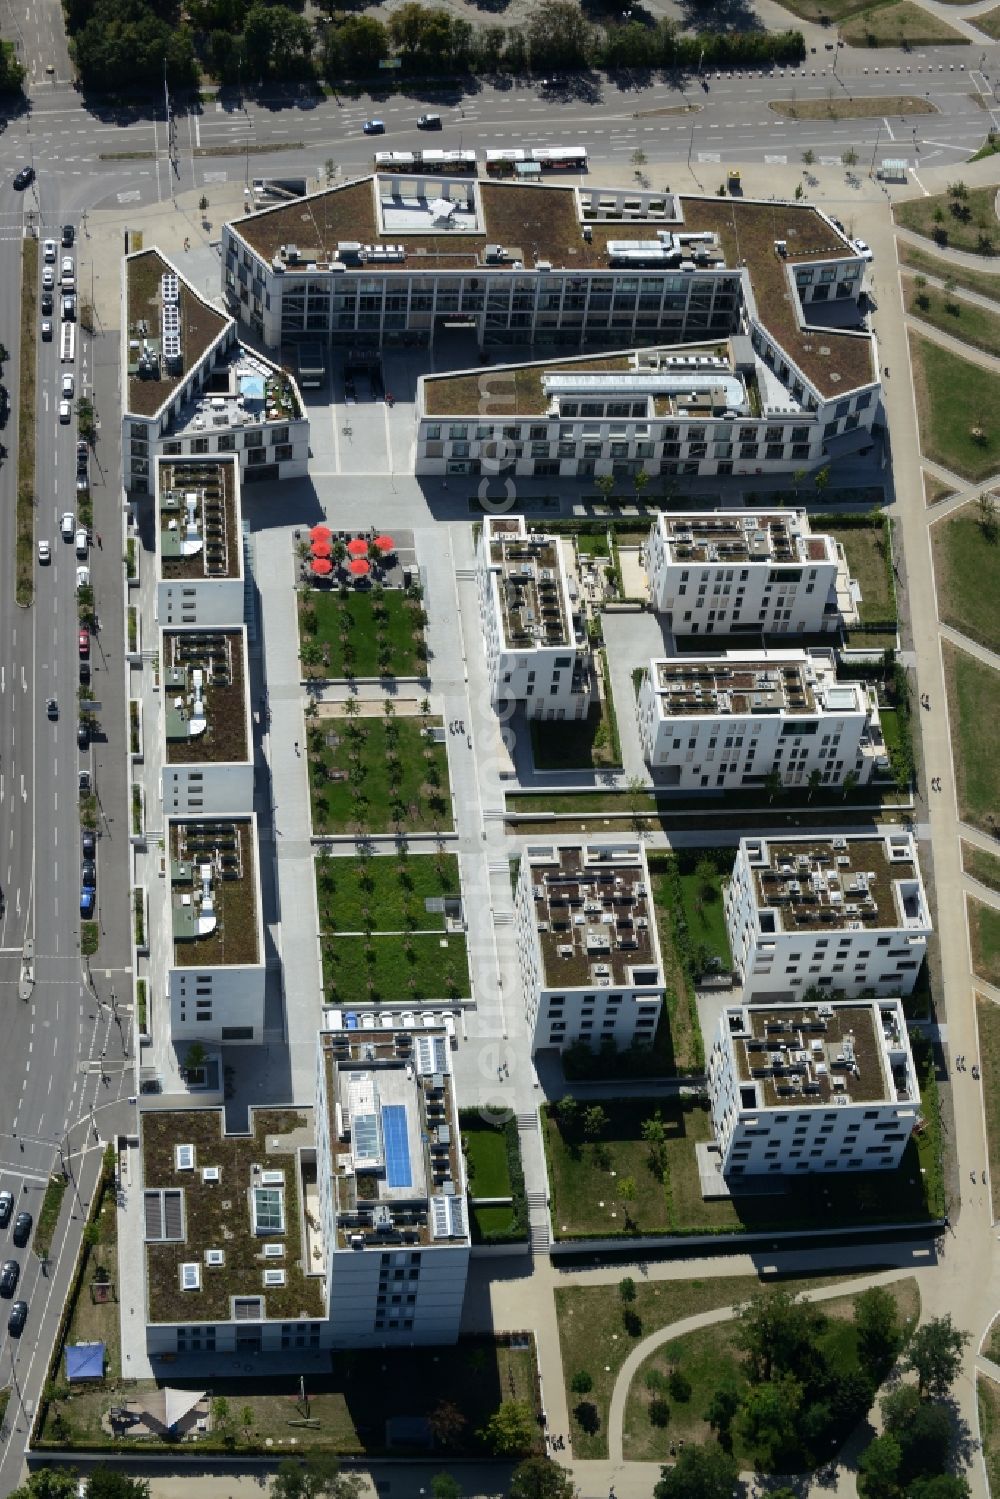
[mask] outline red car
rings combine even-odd
[[[79,632],[78,640],[79,646],[79,654],[81,658],[88,658],[90,653],[90,634],[88,628],[82,628]]]

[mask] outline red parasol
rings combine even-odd
[[[383,553],[390,553],[395,550],[395,546],[393,538],[387,535],[381,535],[375,538],[375,545],[378,550]]]
[[[312,567],[313,573],[320,576],[328,575],[333,570],[333,563],[327,558],[317,558],[313,560]]]
[[[360,538],[355,538],[348,543],[346,549],[349,555],[354,558],[362,558],[367,555],[368,547],[368,543]]]
[[[370,564],[362,558],[355,558],[349,564],[349,570],[352,575],[359,577],[367,575],[370,570]]]
[[[332,536],[332,532],[330,528],[323,524],[317,524],[311,528],[309,533],[312,540],[330,540]]]
[[[323,559],[329,558],[332,553],[332,545],[330,541],[322,539],[315,539],[312,544],[312,554],[314,558]]]

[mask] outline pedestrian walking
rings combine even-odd
[[[102,549],[103,545],[102,536],[98,532],[97,537],[98,548]]]

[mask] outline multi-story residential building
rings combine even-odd
[[[780,379],[748,336],[735,334],[725,342],[644,350],[535,363],[421,377],[418,382],[415,472],[430,475],[455,474],[582,477],[588,476],[777,474],[817,468],[844,449],[837,437],[851,433],[858,449],[868,445],[878,404],[870,387],[845,396],[839,389],[828,397],[811,384],[793,396],[788,369]]]
[[[523,852],[513,900],[522,989],[532,1050],[563,1049],[582,1040],[594,1049],[611,1042],[618,1049],[653,1043],[665,988],[646,854],[639,840],[620,840],[603,843],[529,845]]]
[[[238,468],[234,458],[188,460],[158,459],[155,466],[156,548],[156,613],[159,626],[204,629],[238,627],[243,623],[245,606],[244,560],[241,499]]]
[[[164,814],[173,816],[250,814],[253,810],[254,770],[248,692],[248,666],[246,629],[226,630],[162,630],[160,637],[160,667],[163,686],[164,740],[161,783]]]
[[[838,681],[833,651],[796,649],[767,651],[730,651],[714,657],[677,657],[654,660],[644,672],[637,701],[639,734],[645,756],[660,785],[686,790],[761,787],[773,773],[787,786],[803,786],[815,775],[819,785],[842,786],[848,776],[863,785],[889,769],[875,691],[866,683]]]
[[[315,1149],[310,1109],[250,1108],[248,1133],[226,1133],[224,1109],[147,1110],[140,1113],[135,1200],[141,1191],[142,1217],[130,1206],[133,1234],[122,1236],[123,1253],[142,1253],[147,1351],[153,1357],[195,1356],[210,1363],[214,1355],[253,1356],[298,1350],[317,1350],[330,1345],[322,1261],[310,1259],[310,1234],[306,1217],[307,1169],[313,1167]]]
[[[907,832],[891,833],[881,837],[859,836],[825,838],[795,836],[779,839],[745,838],[740,841],[731,877],[724,889],[724,912],[735,965],[742,979],[744,999],[756,1003],[780,1003],[818,988],[847,996],[909,994],[914,987],[932,926],[913,839]]]
[[[806,511],[748,512],[744,510],[682,513],[660,511],[652,526],[645,555],[651,606],[665,617],[666,624],[677,636],[758,634],[831,633],[856,622],[859,591],[851,579],[843,547],[830,535],[812,533]]]
[[[901,1002],[895,998],[800,1005],[736,1006],[724,1009],[709,1059],[708,1088],[715,1135],[724,1177],[883,1170],[898,1167],[919,1115],[920,1093]]]
[[[149,494],[155,458],[233,454],[244,479],[280,479],[305,475],[309,448],[309,421],[293,376],[239,341],[236,321],[204,299],[176,267],[154,248],[127,255],[123,263],[121,324],[123,379],[122,451],[124,488],[134,495]]]
[[[443,1028],[365,1030],[336,1028],[321,1035],[317,1063],[316,1112],[316,1163],[327,1297],[333,1347],[451,1343],[458,1337],[470,1252],[470,1241],[465,1174],[448,1039]]]
[[[498,710],[509,704],[521,703],[530,718],[585,719],[591,702],[592,676],[590,653],[581,619],[571,596],[561,544],[557,536],[528,533],[523,516],[485,518],[476,551],[480,608],[492,702]]]
[[[168,1000],[171,1039],[207,1042],[261,1044],[264,1031],[265,961],[256,816],[236,818],[166,818],[165,854],[169,883],[170,944],[164,988]]]

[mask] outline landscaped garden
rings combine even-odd
[[[409,832],[451,829],[452,822],[445,743],[435,741],[434,728],[441,728],[441,720],[427,716],[408,718],[389,713],[379,716],[362,716],[354,699],[355,713],[338,720],[313,720],[306,730],[314,835],[390,831]]]
[[[987,832],[995,832],[1000,804],[1000,759],[997,755],[994,728],[1000,718],[1000,674],[968,653],[943,642],[942,648],[946,679],[959,812],[962,820]]]
[[[371,936],[323,937],[322,942],[324,1002],[344,1006],[394,1005],[441,1000],[452,1002],[471,997],[466,938],[464,933],[376,933]]]
[[[961,844],[961,853],[963,868],[973,879],[993,890],[1000,892],[1000,857],[963,840]]]
[[[321,849],[316,860],[317,894],[321,935],[338,932],[400,932],[404,930],[445,931],[444,910],[427,910],[425,903],[459,898],[461,893],[457,856],[440,851],[432,855],[411,855],[401,850],[387,856],[339,858]]]
[[[1000,609],[997,602],[997,584],[1000,573],[1000,504],[991,494],[986,493],[938,522],[931,530],[939,618],[945,623],[995,652],[1000,651]]]
[[[829,532],[843,547],[851,575],[857,582],[861,591],[860,623],[867,628],[894,629],[897,621],[897,610],[893,577],[890,521],[883,511],[875,511],[868,514],[849,518],[829,516],[818,517],[812,522],[814,530]]]
[[[300,657],[305,678],[413,677],[427,675],[427,650],[424,632],[426,617],[418,590],[387,590],[377,585],[368,591],[307,589],[299,593]]]
[[[904,305],[907,311],[938,330],[994,357],[1000,356],[1000,314],[991,312],[979,305],[955,294],[949,279],[944,290],[928,285],[923,275],[903,278]]]
[[[975,974],[991,985],[1000,987],[1000,909],[968,896],[967,903],[972,969]]]
[[[517,1123],[513,1116],[501,1118],[472,1109],[462,1110],[460,1118],[462,1145],[466,1161],[472,1230],[475,1242],[503,1243],[526,1239],[528,1233],[528,1213]],[[509,1202],[485,1203],[475,1199],[510,1198]]]
[[[895,204],[895,215],[898,223],[914,232],[933,240],[940,246],[988,256],[996,255],[1000,232],[995,207],[995,187],[969,188],[957,179],[945,193],[912,199]]]
[[[977,1394],[980,1436],[982,1444],[982,1454],[991,1495],[1000,1492],[1000,1384],[980,1373],[977,1377]]]
[[[926,276],[936,278],[943,282],[951,281],[958,288],[976,293],[996,302],[1000,302],[1000,274],[970,269],[963,265],[953,264],[939,256],[907,243],[897,240],[897,250],[902,265]]]
[[[923,454],[929,459],[974,482],[996,471],[1000,461],[1000,376],[913,332],[909,336],[915,395]]]
[[[599,700],[593,703],[585,720],[529,720],[533,764],[537,771],[553,771],[606,769],[621,765],[621,753],[610,701]]]

